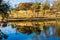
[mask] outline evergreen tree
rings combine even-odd
[[[9,7],[11,6],[7,5],[9,4],[2,1],[4,0],[0,0],[0,12],[3,12],[1,13],[0,14],[2,14],[2,16],[3,18],[8,16],[8,13],[7,12],[9,11]]]

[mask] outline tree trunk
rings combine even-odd
[[[45,14],[45,9],[43,15],[44,17]]]

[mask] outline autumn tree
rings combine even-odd
[[[30,10],[32,5],[32,3],[22,3],[20,4],[19,4],[16,10],[19,10],[17,11],[22,10]]]
[[[50,5],[47,3],[46,2],[43,6],[43,11],[44,9],[43,17],[44,15],[46,10],[50,9]]]

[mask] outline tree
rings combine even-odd
[[[0,5],[2,2],[2,0],[0,0]]]
[[[22,3],[20,4],[19,4],[16,10],[30,10],[30,8],[32,5],[32,3]]]
[[[31,9],[34,13],[34,17],[38,17],[39,12],[41,8],[41,3],[37,2],[35,3],[33,3],[32,7],[31,5]]]
[[[36,7],[35,12],[37,13],[36,16],[38,17],[39,12],[41,8],[41,5],[40,7],[41,3],[36,2],[35,9]]]
[[[56,11],[59,12],[60,12],[60,1],[58,0],[53,4],[56,6]]]
[[[2,16],[3,18],[8,16],[8,13],[7,12],[9,11],[9,7],[11,7],[6,3],[1,3],[4,1],[2,0],[0,2],[0,10],[2,13],[1,12],[0,14],[2,14]]]
[[[34,7],[36,9],[39,9],[42,7],[40,5],[42,4],[37,2],[36,3],[32,3],[33,5],[31,7],[31,11],[33,9],[34,11]],[[36,11],[37,11],[38,10],[36,10]]]
[[[43,6],[43,11],[44,9],[43,17],[45,13],[45,10],[48,10],[50,7],[51,6],[47,3],[46,2]]]

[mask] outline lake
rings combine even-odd
[[[41,32],[39,35],[34,34],[36,33],[29,34],[31,35],[25,34],[24,34],[18,31],[17,35],[16,32],[16,28],[12,28],[12,26],[8,24],[7,27],[0,27],[1,31],[5,34],[9,36],[8,37],[6,40],[60,40],[60,38],[55,36],[54,34],[55,32],[53,27],[51,26],[47,32],[49,35],[48,39],[43,30]],[[2,40],[4,40],[3,38]]]

